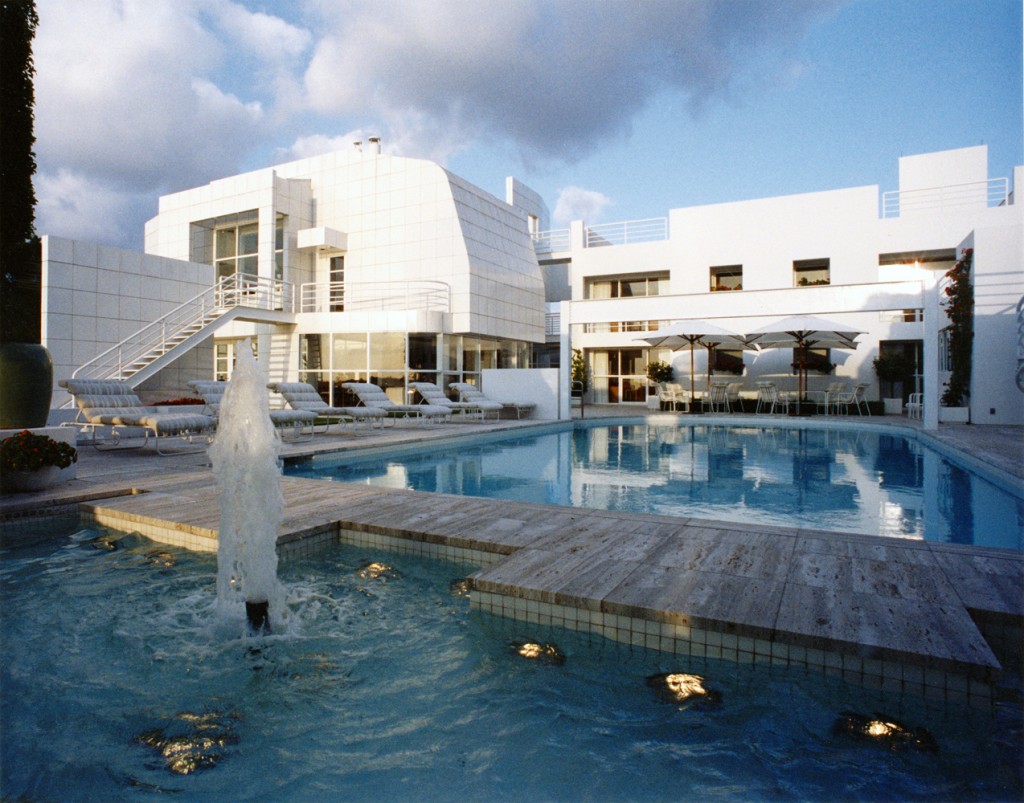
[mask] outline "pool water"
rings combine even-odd
[[[326,457],[288,466],[287,474],[418,490],[531,502],[838,531],[1024,550],[1024,500],[917,442],[898,435],[864,429],[767,428],[639,423],[613,426],[594,424],[573,430],[479,442],[460,442],[439,450],[436,444],[383,455]]]
[[[2,799],[99,800],[151,799],[160,792],[186,800],[571,800],[661,801],[693,799],[1021,799],[1022,723],[1019,686],[1003,688],[994,710],[955,709],[861,690],[805,670],[751,666],[670,656],[557,629],[539,628],[472,611],[458,581],[473,568],[361,547],[332,546],[313,556],[283,560],[280,572],[293,614],[289,632],[260,639],[224,635],[214,626],[215,556],[158,545],[142,537],[86,529],[58,538],[6,538],[0,554]],[[658,689],[663,673],[696,674],[709,694],[669,701]],[[844,725],[872,720],[900,722],[920,737],[868,738]],[[517,649],[525,642],[536,642],[541,660],[524,659]]]

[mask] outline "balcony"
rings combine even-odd
[[[668,218],[655,218],[595,225],[584,228],[584,247],[588,248],[662,241],[668,239]],[[536,233],[532,236],[535,253],[539,256],[560,251],[568,251],[572,247],[570,229],[560,229]]]

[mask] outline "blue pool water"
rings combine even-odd
[[[288,466],[289,474],[427,491],[563,505],[811,528],[1024,550],[1024,500],[912,439],[895,434],[861,429],[764,428],[640,423],[610,426],[594,423],[574,430],[480,442],[456,442],[446,448],[433,445],[383,455],[342,455]]]
[[[734,664],[669,656],[561,630],[531,626],[472,611],[457,582],[472,568],[366,548],[333,546],[313,556],[282,561],[280,574],[294,614],[290,632],[257,640],[226,637],[211,626],[215,601],[215,557],[155,544],[139,536],[83,530],[59,537],[5,533],[0,550],[0,768],[0,799],[42,800],[216,800],[672,801],[685,800],[1001,800],[1022,799],[1020,687],[1003,688],[994,710],[952,709],[854,688],[803,670]],[[697,674],[718,699],[666,700],[648,678],[666,673]],[[926,729],[929,738],[860,738],[846,726],[864,717]],[[564,661],[530,661],[513,649],[525,641],[557,645]]]

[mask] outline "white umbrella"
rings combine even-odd
[[[670,326],[640,340],[654,347],[666,347],[676,350],[689,345],[691,366],[690,377],[691,402],[689,408],[693,413],[694,385],[694,345],[702,345],[708,349],[710,362],[710,353],[713,348],[721,346],[738,349],[754,349],[753,345],[748,344],[743,336],[703,320],[689,319],[676,322]],[[708,383],[710,391],[710,369],[708,375]]]
[[[798,393],[801,404],[805,402],[807,389],[806,364],[803,358],[803,350],[811,348],[833,348],[856,349],[857,344],[854,339],[863,332],[852,329],[845,325],[814,316],[801,315],[789,317],[751,332],[746,336],[746,343],[763,348],[793,348],[798,350]]]

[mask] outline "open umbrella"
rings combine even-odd
[[[702,320],[688,319],[676,322],[667,328],[640,340],[654,347],[666,347],[677,350],[689,345],[690,355],[690,412],[695,412],[693,403],[694,395],[694,346],[699,345],[707,347],[709,354],[714,347],[723,346],[738,349],[754,349],[753,345],[748,344],[742,335]],[[708,376],[708,384],[710,392],[710,370]]]
[[[857,344],[854,339],[863,332],[852,329],[845,325],[814,316],[801,315],[789,317],[749,333],[746,337],[746,343],[763,348],[793,348],[798,350],[798,395],[801,409],[806,400],[807,388],[807,367],[803,356],[807,348],[833,348],[856,349]]]

